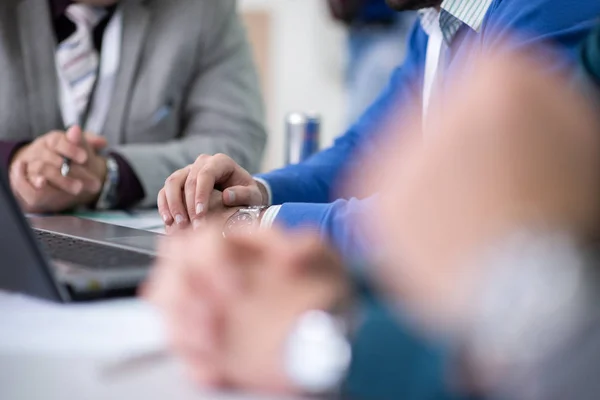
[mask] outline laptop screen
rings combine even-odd
[[[21,293],[48,300],[61,301],[63,297],[53,277],[48,265],[35,240],[32,232],[17,202],[13,196],[5,171],[0,169],[0,291]]]

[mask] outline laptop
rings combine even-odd
[[[0,290],[21,293],[48,300],[60,302],[82,301],[133,295],[141,282],[145,279],[156,256],[155,247],[160,234],[102,223],[70,216],[30,217],[28,222],[13,195],[5,173],[0,170]]]

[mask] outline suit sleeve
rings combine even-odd
[[[212,13],[203,17],[203,23],[208,26],[202,32],[199,41],[197,68],[194,79],[190,83],[181,117],[183,130],[180,138],[171,142],[156,144],[133,144],[117,147],[114,151],[124,158],[132,168],[140,181],[146,195],[141,206],[155,206],[157,195],[168,176],[176,170],[194,162],[200,154],[225,153],[249,171],[256,172],[259,168],[266,141],[266,132],[264,124],[264,104],[260,93],[257,74],[245,32],[236,10],[236,0],[211,1],[214,6],[205,8]]]

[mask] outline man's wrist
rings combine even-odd
[[[262,197],[262,200],[261,205],[267,206],[271,206],[272,204],[272,194],[270,186],[267,181],[261,178],[254,178]]]
[[[98,198],[95,203],[95,208],[102,210],[113,209],[117,201],[117,190],[119,182],[119,167],[115,159],[109,156],[109,157],[105,159],[105,175],[104,182],[99,194]]]
[[[338,391],[350,367],[352,354],[348,331],[348,323],[340,317],[321,310],[310,310],[301,315],[296,322],[287,340],[284,356],[284,363],[287,376],[295,387],[306,394],[315,395],[321,395]]]
[[[267,229],[271,229],[280,210],[281,204],[276,206],[271,206],[261,211],[260,220],[260,229],[262,230]]]

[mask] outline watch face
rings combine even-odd
[[[223,233],[225,237],[230,234],[234,234],[247,235],[252,234],[257,228],[257,220],[254,215],[248,212],[241,211],[234,214],[227,222]]]

